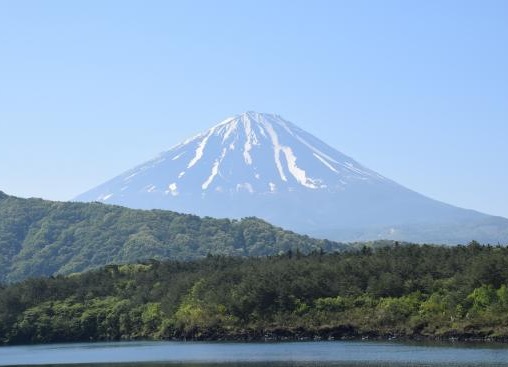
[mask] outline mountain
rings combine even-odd
[[[77,203],[55,202],[38,199],[23,199],[9,196],[0,191],[0,283],[16,281],[31,277],[80,272],[113,263],[117,264],[152,259],[188,260],[205,257],[209,254],[244,256],[254,256],[275,255],[292,251],[310,252],[323,250],[329,252],[345,249],[346,245],[325,240],[317,240],[275,227],[257,218],[246,218],[240,221],[224,219],[202,218],[195,216],[159,210],[144,211],[97,203]]]
[[[77,197],[76,201],[98,201],[136,208],[158,208],[209,216],[239,218],[247,216],[257,216],[277,225],[304,233],[345,241],[378,239],[382,238],[420,242],[449,243],[464,243],[474,239],[488,243],[508,242],[508,220],[452,206],[426,197],[404,187],[366,167],[277,115],[247,112],[223,121],[204,132],[174,147],[152,160],[136,167]]]

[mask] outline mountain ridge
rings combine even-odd
[[[345,249],[346,245],[331,241],[315,239],[276,227],[258,218],[244,218],[240,220],[218,219],[160,210],[138,210],[98,203],[56,202],[36,198],[24,199],[0,193],[0,283],[18,281],[28,277],[57,275],[85,271],[109,264],[129,263],[152,259],[190,260],[205,257],[209,254],[239,256],[256,256],[275,255],[289,251],[300,251],[305,254],[314,251],[333,251]]]
[[[123,173],[115,178],[123,178],[126,185],[122,189],[129,189],[128,185],[135,177],[143,174],[153,166],[164,164],[166,169],[177,164],[178,168],[166,173],[165,177],[167,181],[162,184],[155,182],[142,188],[149,192],[159,191],[167,195],[176,196],[180,195],[179,188],[189,191],[207,191],[213,188],[218,191],[224,190],[221,185],[213,185],[215,181],[234,181],[234,185],[226,189],[236,191],[247,191],[274,192],[281,184],[286,183],[289,190],[303,187],[313,189],[339,189],[345,184],[344,179],[358,179],[365,180],[372,176],[383,181],[387,179],[361,165],[352,158],[337,151],[331,151],[329,146],[320,141],[314,142],[315,138],[293,124],[274,114],[263,114],[252,112],[248,112],[223,120],[209,129],[175,146],[151,160]],[[329,173],[342,173],[341,180],[333,183],[335,187],[324,184],[322,178],[311,178],[296,160],[309,159],[309,157],[296,157],[294,150],[295,140],[297,144],[304,145],[312,151],[312,158],[322,166],[319,173],[323,176],[323,168]],[[201,173],[199,184],[194,183],[180,185],[180,181],[185,181],[189,172],[194,173],[193,168],[200,165],[207,165],[206,175]],[[266,166],[259,168],[260,163],[253,160],[257,153],[261,159],[274,158],[271,167]],[[287,132],[293,137],[292,146],[279,140],[281,130]],[[114,194],[99,195],[96,199],[107,202]],[[254,186],[260,187],[255,182],[261,180],[265,190],[253,190]],[[205,149],[213,150],[213,159],[205,155]],[[263,180],[266,172],[257,173],[262,168],[269,172],[270,178]],[[234,164],[236,170],[233,175],[226,170]],[[268,154],[260,149],[268,146],[272,151]],[[238,173],[240,167],[250,169]],[[86,195],[78,195],[78,199]],[[219,145],[215,140],[221,140]],[[166,164],[169,159],[171,165]],[[239,139],[244,141],[239,144]]]
[[[398,240],[455,244],[468,242],[473,238],[485,243],[504,242],[508,240],[508,218],[504,221],[473,210],[462,209],[424,196],[399,184],[364,166],[278,115],[258,113],[250,111],[224,120],[205,131],[173,147],[156,158],[138,166],[77,197],[78,201],[100,201],[129,207],[146,209],[157,208],[208,216],[239,218],[247,216],[256,216],[280,226],[319,237],[329,237],[341,241],[373,240],[383,238]]]

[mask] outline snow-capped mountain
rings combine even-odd
[[[276,224],[301,232],[344,240],[388,238],[438,242],[464,242],[474,238],[487,241],[508,241],[508,220],[458,208],[435,201],[407,189],[367,168],[277,115],[247,112],[222,121],[208,130],[176,146],[157,157],[77,197],[78,201],[99,201],[136,208],[158,208],[218,217],[234,217],[257,216]],[[507,232],[497,235],[499,225]]]

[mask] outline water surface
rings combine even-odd
[[[488,345],[440,344],[352,341],[323,341],[315,342],[257,343],[163,342],[125,342],[58,344],[27,346],[16,346],[0,347],[0,366],[11,366],[56,365],[60,366],[80,364],[97,367],[128,367],[199,366],[248,366],[253,367],[264,366],[268,367],[289,366],[301,367],[320,366],[508,366],[508,346]]]

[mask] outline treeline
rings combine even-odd
[[[297,249],[305,253],[317,250],[334,251],[344,249],[346,245],[331,241],[314,239],[281,229],[256,218],[246,218],[240,221],[225,219],[201,218],[197,216],[159,210],[144,211],[97,203],[56,202],[37,199],[23,199],[9,196],[0,191],[0,282],[15,282],[31,277],[81,272],[113,263],[131,263],[146,259],[160,259],[187,260],[205,257],[209,254],[235,256],[257,256],[274,255]]]
[[[0,288],[0,342],[5,343],[26,343],[134,339],[236,339],[247,340],[268,337],[300,338],[305,337],[338,338],[389,336],[444,338],[489,338],[503,340],[508,337],[508,248],[483,246],[473,242],[466,246],[449,247],[406,245],[373,249],[365,247],[357,251],[328,254],[318,251],[305,256],[298,251],[289,251],[283,255],[254,258],[211,256],[198,261],[182,262],[163,262],[153,261],[132,265],[109,265],[104,268],[77,275],[28,280]]]

